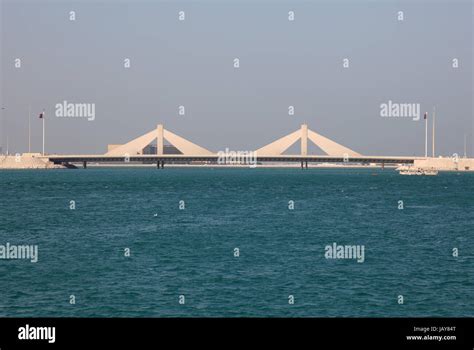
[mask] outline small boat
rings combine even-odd
[[[426,169],[422,170],[423,172],[422,176],[423,175],[434,176],[438,175],[438,170],[434,169]]]
[[[419,175],[434,176],[438,175],[438,170],[434,169],[435,168],[428,169],[424,168],[404,167],[397,168],[398,171],[399,169],[399,174],[402,175]]]

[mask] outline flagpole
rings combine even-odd
[[[427,140],[428,132],[428,126],[427,113],[425,113],[425,158],[427,158],[427,150],[428,144]]]
[[[433,109],[433,116],[432,133],[432,156],[434,159],[435,155],[435,122],[436,110],[434,106]]]
[[[43,142],[42,153],[44,157],[45,153],[45,114],[43,109],[43,116],[42,120],[43,122],[42,124],[43,128],[42,132],[43,130]]]

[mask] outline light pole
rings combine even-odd
[[[428,150],[428,139],[427,141],[428,133],[428,126],[427,119],[428,113],[426,112],[424,113],[425,129],[425,158],[427,158]]]
[[[467,135],[465,132],[464,137],[464,158],[467,158]]]
[[[2,132],[5,137],[6,135],[6,155],[8,155],[8,147],[9,149],[8,142],[8,133],[6,129],[7,129],[6,107],[3,107],[1,108],[2,112]],[[4,146],[4,140],[2,136],[2,146]],[[2,151],[3,153],[3,148]]]

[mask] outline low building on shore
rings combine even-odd
[[[8,155],[0,155],[0,169],[47,169],[64,168],[60,165],[57,165],[45,158],[39,153],[22,153],[24,154]]]
[[[435,169],[439,171],[474,171],[474,158],[447,157],[440,157],[436,158],[432,157],[429,157],[425,159],[416,159],[414,162],[414,167],[424,169]]]

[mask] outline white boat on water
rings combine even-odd
[[[400,175],[422,175],[433,176],[438,175],[438,170],[437,170],[433,168],[428,169],[424,168],[417,168],[411,167],[403,166],[396,169],[398,170]]]

